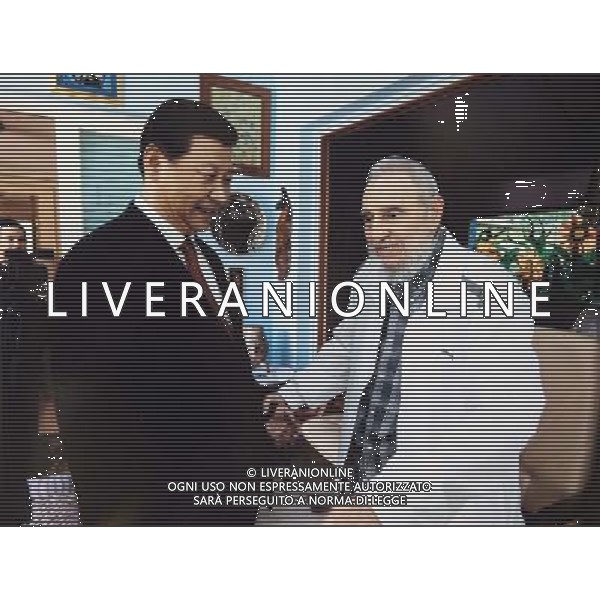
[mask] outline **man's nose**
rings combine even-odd
[[[367,245],[371,247],[377,247],[385,243],[388,237],[385,233],[381,232],[377,233],[373,232],[369,235],[367,235]]]
[[[385,223],[381,221],[377,221],[379,222],[374,222],[370,230],[370,237],[377,242],[384,241],[389,235],[389,230]]]

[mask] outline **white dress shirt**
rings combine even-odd
[[[169,243],[180,259],[185,265],[185,261],[181,247],[185,240],[185,236],[158,213],[147,201],[142,198],[136,198],[134,203],[152,222]],[[214,272],[208,260],[200,249],[195,243],[196,252],[200,268],[210,288],[211,293],[217,302],[221,303],[222,299],[222,295]]]

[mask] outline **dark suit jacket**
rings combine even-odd
[[[68,317],[53,317],[53,371],[64,450],[77,488],[82,524],[186,525],[207,524],[253,524],[256,508],[194,507],[194,496],[203,492],[169,492],[168,482],[244,480],[248,466],[260,466],[267,443],[262,412],[263,389],[253,380],[246,348],[240,335],[231,335],[206,302],[202,304],[207,316],[202,318],[190,304],[187,317],[181,317],[181,282],[193,281],[182,261],[152,222],[132,204],[121,215],[81,239],[60,263],[55,283],[55,310],[67,310]],[[164,302],[156,302],[152,309],[165,311],[166,317],[146,317],[146,282],[164,282],[165,287],[153,293],[164,297]],[[113,317],[101,283],[107,281],[117,304],[127,281],[132,283],[120,316]],[[88,317],[81,317],[81,281],[88,281]]]
[[[0,266],[0,525],[21,525],[30,522],[30,508],[27,480],[35,472],[34,455],[38,430],[38,406],[43,379],[43,353],[46,300],[45,294],[47,271],[45,267],[34,262],[28,254],[10,260],[7,266]]]

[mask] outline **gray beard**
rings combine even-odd
[[[403,263],[387,270],[389,278],[395,282],[402,282],[409,281],[432,259],[433,242],[428,248],[413,255],[406,258]]]

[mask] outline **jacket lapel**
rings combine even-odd
[[[148,255],[147,259],[151,266],[153,272],[157,273],[156,277],[160,280],[159,273],[168,274],[170,280],[175,283],[190,282],[195,281],[181,258],[160,231],[141,209],[132,202],[120,217],[123,221],[123,227],[130,231],[133,226],[138,230],[146,229],[142,236],[147,242]],[[205,279],[201,284],[204,291],[199,302],[207,317],[217,320],[225,327],[224,318],[218,316],[218,304],[209,299],[210,289]]]

